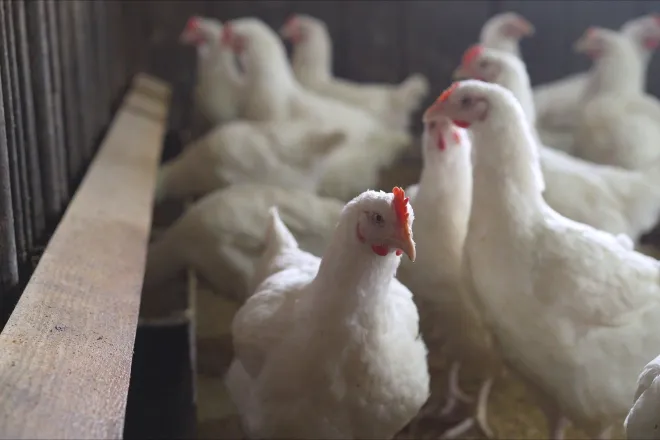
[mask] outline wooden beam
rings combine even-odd
[[[104,439],[122,437],[126,404],[150,226],[155,181],[165,129],[165,117],[156,118],[131,110],[126,102],[119,110],[98,153],[54,234],[22,296],[0,337],[0,438],[67,438]],[[161,95],[138,93],[131,96],[131,102],[161,116],[166,114],[169,104],[169,91],[164,92],[159,82],[153,81]],[[140,76],[140,88],[149,83],[149,77]]]

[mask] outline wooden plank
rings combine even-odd
[[[0,438],[121,438],[122,433],[149,232],[156,174],[165,127],[163,122],[140,116],[126,109],[120,109],[103,143],[51,240],[20,300],[0,336],[0,394],[8,404],[0,407]],[[142,95],[144,102],[151,99]]]
[[[489,15],[490,1],[452,1],[432,2],[415,0],[406,2],[402,19],[404,24],[403,43],[405,50],[404,64],[406,73],[418,72],[425,75],[430,82],[431,90],[421,111],[434,100],[452,81],[452,74],[460,62],[461,56],[468,46],[478,40],[481,27]],[[414,128],[421,129],[421,117],[416,117],[412,120]]]
[[[338,38],[345,54],[346,60],[344,66],[341,61],[337,66],[337,75],[347,77],[358,81],[399,82],[404,77],[403,58],[403,48],[401,44],[403,39],[403,22],[401,18],[405,7],[409,7],[410,2],[391,1],[387,2],[376,2],[361,0],[341,3],[344,20],[342,37]]]

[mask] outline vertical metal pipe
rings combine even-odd
[[[68,171],[69,180],[77,179],[82,171],[83,152],[82,137],[84,133],[80,123],[78,106],[80,99],[77,81],[77,75],[73,53],[74,37],[72,26],[72,4],[68,1],[61,1],[56,4],[58,11],[60,38],[60,50],[63,87],[63,92],[65,143],[67,147]]]
[[[32,223],[35,240],[41,239],[45,229],[45,204],[39,158],[39,152],[32,85],[32,73],[28,43],[28,34],[25,2],[12,2],[14,23],[18,39],[16,48],[19,62],[18,70],[21,81],[22,114],[24,122],[24,130],[26,159],[27,163],[32,213]]]
[[[63,90],[61,73],[60,50],[60,38],[58,30],[56,8],[55,0],[43,0],[45,9],[45,21],[48,49],[49,70],[51,77],[52,108],[51,108],[56,137],[54,144],[56,151],[57,164],[63,200],[63,204],[62,208],[64,208],[70,197],[68,179],[69,175],[67,163],[67,154],[64,136],[63,103]]]
[[[57,139],[57,131],[54,118],[54,104],[52,92],[53,87],[50,71],[48,39],[45,5],[43,1],[25,2],[29,35],[33,37],[34,44],[30,45],[31,62],[33,66],[32,75],[37,126],[37,136],[39,147],[43,191],[45,196],[46,217],[50,220],[56,220],[63,206],[64,198],[64,189],[61,184],[63,180],[60,175]]]
[[[10,65],[12,61],[9,52],[10,51],[7,32],[8,22],[11,18],[7,16],[7,3],[0,1],[0,85],[2,89],[2,96],[4,111],[5,131],[12,201],[13,220],[15,236],[16,250],[20,264],[27,259],[27,242],[25,230],[25,215],[21,188],[20,167],[20,161],[18,155],[19,146],[17,121],[15,115],[16,111],[14,102],[17,97],[13,96]]]
[[[28,253],[34,247],[34,227],[33,220],[34,214],[32,197],[29,178],[30,170],[28,166],[28,146],[25,132],[26,128],[25,114],[24,110],[25,104],[25,99],[21,89],[21,77],[19,71],[18,40],[18,31],[15,25],[15,2],[5,2],[5,26],[7,34],[7,41],[9,52],[9,66],[11,81],[11,87],[13,99],[13,112],[16,127],[15,134],[17,146],[18,162],[22,205],[24,216],[24,231]]]
[[[4,110],[1,87],[0,90],[0,294],[5,293],[18,282],[18,266],[16,256],[16,249],[15,234],[13,220],[12,199],[11,192],[9,162],[6,134]]]

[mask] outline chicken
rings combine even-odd
[[[660,214],[660,164],[646,172],[632,171],[616,167],[591,163],[539,144],[541,168],[547,185],[543,194],[545,200],[554,210],[571,219],[614,234],[624,234],[621,240],[628,241],[628,236],[635,242],[655,225]],[[504,52],[475,45],[466,52],[459,74],[497,84],[510,90],[519,102],[533,131],[534,109],[529,78],[524,64],[521,59]]]
[[[465,255],[480,309],[494,335],[501,354],[510,367],[528,381],[546,407],[553,438],[561,438],[568,418],[590,435],[605,437],[615,418],[625,416],[634,395],[634,383],[638,373],[660,348],[660,332],[654,331],[660,321],[660,262],[623,246],[613,235],[562,217],[545,203],[532,173],[534,136],[520,105],[511,92],[498,85],[470,80],[454,84],[440,96],[434,111],[469,129],[473,136],[473,201],[465,247]]]
[[[210,283],[215,292],[233,299],[243,300],[251,288],[250,281],[254,275],[256,260],[264,250],[268,208],[276,205],[285,222],[294,233],[302,248],[316,255],[320,255],[331,236],[343,206],[341,202],[331,199],[318,197],[306,191],[279,188],[256,184],[237,184],[210,194],[195,202],[161,237],[149,245],[144,285],[146,289],[159,288],[189,266]]]
[[[188,20],[180,39],[183,44],[194,44],[197,48],[198,65],[197,70],[197,76],[194,94],[196,108],[212,126],[237,118],[240,114],[244,93],[245,81],[237,67],[234,52],[220,44],[220,39],[222,31],[222,23],[218,20],[194,16]]]
[[[521,54],[519,46],[519,39],[532,36],[535,32],[535,28],[529,21],[519,14],[514,12],[504,12],[493,16],[483,25],[480,35],[480,42],[486,47],[506,52],[521,58]]]
[[[573,133],[591,76],[591,72],[583,72],[555,81],[537,86],[533,90],[533,98],[538,118],[535,122],[541,140],[545,144],[557,149],[573,154],[575,147],[575,141]],[[482,29],[480,41],[485,47],[507,52],[520,58],[519,40],[534,33],[534,26],[517,13],[508,12],[496,15],[486,22]],[[656,14],[650,14],[625,22],[620,31],[635,42],[638,55],[643,63],[645,71],[652,53],[658,45],[657,29],[660,23]]]
[[[266,438],[315,439],[391,438],[415,416],[428,397],[429,387],[426,346],[419,334],[418,313],[409,290],[393,278],[404,252],[414,261],[415,245],[412,236],[413,213],[402,189],[394,188],[393,193],[367,191],[348,203],[342,212],[332,240],[321,259],[300,250],[295,239],[279,219],[276,210],[272,210],[264,265],[266,277],[237,313],[232,324],[235,357],[226,376],[225,383],[238,409],[248,438]]]
[[[169,199],[182,199],[201,196],[228,185],[239,183],[258,183],[314,192],[318,185],[324,163],[328,155],[345,141],[345,135],[338,131],[324,133],[302,120],[279,122],[262,122],[258,123],[241,120],[227,123],[216,128],[189,146],[176,158],[164,164],[159,172],[155,200],[159,202]]]
[[[381,84],[361,84],[332,76],[332,40],[325,23],[319,19],[305,14],[298,14],[291,17],[280,30],[282,37],[293,43],[292,66],[296,79],[305,87],[322,95],[338,99],[352,105],[363,108],[382,120],[390,126],[408,130],[410,123],[410,115],[419,108],[429,91],[428,80],[421,74],[410,75],[401,85]]]
[[[581,72],[552,82],[540,85],[534,88],[534,101],[539,116],[538,125],[544,132],[559,131],[567,133],[571,136],[583,101],[583,97],[587,89],[591,76],[591,72]],[[659,17],[655,14],[650,14],[627,21],[620,29],[621,33],[635,42],[637,56],[642,63],[644,72],[646,71],[652,54],[660,42],[657,36],[657,30],[660,25]]]
[[[634,403],[624,422],[624,426],[627,438],[631,440],[643,440],[660,439],[660,355],[647,364],[638,378],[636,393],[635,391]]]
[[[655,97],[645,94],[643,89],[644,67],[631,40],[620,33],[602,28],[590,28],[575,44],[575,51],[587,54],[594,59],[594,63],[589,92],[590,99],[581,110],[576,131],[576,156],[593,162],[618,166],[629,169],[643,169],[653,165],[660,159],[660,104]],[[657,36],[660,40],[660,26]]]
[[[252,120],[281,121],[300,118],[308,121],[320,130],[339,130],[346,133],[347,139],[344,146],[333,152],[328,159],[318,193],[348,201],[366,188],[377,186],[380,170],[392,164],[403,150],[412,143],[411,135],[402,131],[390,129],[377,119],[363,110],[330,98],[320,96],[301,87],[294,77],[287,59],[284,45],[275,32],[259,19],[248,17],[226,23],[223,36],[225,44],[242,54],[245,64],[249,93],[246,97],[245,117]]]
[[[451,358],[458,360],[450,368],[447,402],[441,410],[430,404],[423,414],[437,413],[448,416],[459,401],[468,403],[472,400],[461,391],[458,380],[462,361],[483,366],[487,354],[484,349],[490,350],[489,337],[480,333],[484,328],[483,323],[473,321],[480,316],[471,314],[473,309],[466,309],[462,275],[463,248],[469,219],[472,196],[472,170],[470,158],[470,142],[464,130],[455,126],[446,118],[429,114],[425,116],[422,142],[424,165],[419,184],[411,201],[416,214],[415,224],[413,229],[418,242],[416,249],[417,255],[414,265],[404,259],[397,277],[413,292],[420,311],[420,326],[430,351],[430,366],[436,350],[448,343]],[[486,421],[486,394],[478,402],[476,417],[470,417],[445,433],[444,438],[456,438],[462,435],[476,423],[488,437],[492,437],[492,431]],[[476,346],[471,339],[479,338],[482,343]]]

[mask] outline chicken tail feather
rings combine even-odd
[[[409,111],[414,110],[421,106],[422,100],[426,97],[429,92],[430,88],[428,80],[422,74],[413,74],[401,83],[395,94],[395,101],[394,105],[397,107],[404,108]]]

